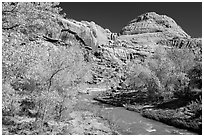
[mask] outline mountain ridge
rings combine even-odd
[[[192,38],[187,34],[169,17],[152,12],[141,15],[131,21],[121,29],[121,33],[114,33],[92,21],[79,21],[72,19],[67,19],[60,13],[62,9],[58,7],[59,3],[21,3],[3,3],[2,22],[2,96],[3,134],[115,134],[114,130],[112,130],[112,119],[108,119],[108,128],[105,127],[105,117],[101,117],[100,111],[94,109],[96,105],[100,109],[99,104],[92,104],[94,97],[110,104],[123,107],[137,103],[147,104],[150,106],[157,104],[163,108],[167,108],[162,103],[177,98],[183,103],[184,108],[180,105],[173,105],[174,110],[171,111],[167,110],[159,110],[160,117],[171,121],[173,126],[181,125],[184,129],[190,129],[200,134],[202,123],[201,113],[202,109],[202,101],[201,97],[202,85],[202,38]],[[151,118],[158,117],[157,111],[148,110],[144,115]],[[97,92],[88,91],[89,88],[97,88]],[[113,124],[117,125],[117,121],[113,120]],[[87,112],[88,116],[80,115]],[[104,124],[103,128],[98,125]],[[132,109],[136,107],[129,107]]]
[[[61,19],[64,29],[68,29],[73,31],[92,49],[93,53],[98,51],[99,47],[104,49],[109,50],[111,56],[116,59],[117,58],[123,62],[128,59],[134,59],[138,57],[138,55],[143,56],[141,57],[147,56],[155,51],[153,50],[160,45],[164,45],[161,41],[170,41],[176,38],[182,38],[184,42],[193,39],[187,33],[183,31],[181,27],[177,25],[175,21],[171,18],[165,15],[160,15],[154,12],[149,12],[141,15],[129,22],[129,24],[122,28],[120,33],[112,33],[109,29],[105,29],[91,21],[92,22],[84,21],[78,22],[78,21],[66,19]],[[174,45],[172,44],[167,44],[168,48]],[[194,44],[195,48],[196,46],[195,42],[191,42],[190,45]],[[197,40],[199,41],[199,45],[201,45],[201,41]],[[145,49],[141,48],[145,45]],[[133,50],[136,48],[138,50]],[[61,39],[63,38],[58,38]],[[182,46],[177,46],[180,47]]]

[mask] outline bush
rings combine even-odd
[[[127,78],[125,82],[128,88],[128,89],[133,90],[139,90],[143,91],[144,96],[148,95],[147,96],[149,101],[154,101],[158,100],[158,99],[160,95],[163,90],[163,87],[161,83],[158,78],[159,77],[156,77],[155,73],[151,71],[148,67],[143,64],[131,64],[128,71],[127,72]]]
[[[62,10],[58,7],[58,3],[42,3],[44,2],[36,3],[35,2],[29,3],[5,3],[2,4],[3,9],[2,14],[2,27],[3,31],[2,36],[2,82],[2,105],[3,115],[22,116],[36,118],[37,127],[41,129],[44,123],[50,120],[60,120],[63,111],[74,106],[76,99],[77,92],[72,89],[80,83],[86,83],[87,80],[90,80],[90,65],[85,60],[84,51],[81,47],[80,43],[75,39],[70,39],[72,45],[63,45],[46,41],[41,37],[46,36],[56,39],[60,33],[61,27],[57,20],[54,16],[61,17],[63,16],[58,13]]]
[[[135,89],[146,88],[147,90],[146,94],[148,94],[150,98],[157,100],[159,98],[162,100],[170,100],[174,98],[180,98],[187,97],[189,92],[190,92],[190,86],[192,85],[193,81],[200,82],[201,71],[194,61],[195,57],[188,49],[180,49],[174,48],[170,49],[166,49],[162,47],[159,47],[155,49],[155,53],[153,55],[146,59],[144,63],[138,63],[130,62],[127,66],[128,70],[126,76],[127,77],[126,82],[125,80],[127,86],[131,89]]]
[[[7,84],[2,84],[2,115],[5,116],[13,116],[19,112],[20,110],[20,102],[21,98],[20,97],[13,88],[12,88],[10,84],[6,83]]]
[[[194,101],[190,101],[192,102],[188,104],[190,105],[187,105],[187,109],[192,113],[194,114],[194,117],[201,117],[202,115],[202,100],[200,95],[200,98]]]
[[[191,68],[188,72],[188,76],[190,79],[190,87],[195,88],[202,89],[202,62],[196,62],[196,65]]]

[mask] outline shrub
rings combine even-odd
[[[197,62],[196,65],[191,68],[188,72],[188,76],[190,79],[190,87],[195,88],[202,89],[202,62]]]
[[[20,111],[20,102],[19,102],[21,98],[20,97],[16,92],[10,85],[11,84],[5,83],[7,84],[2,84],[2,115],[5,116],[7,115],[12,116],[16,114]]]
[[[166,49],[162,47],[159,47],[155,49],[155,53],[153,55],[146,59],[144,63],[138,63],[130,62],[127,66],[128,70],[126,76],[127,77],[126,81],[126,85],[132,89],[138,89],[142,87],[147,89],[147,94],[152,98],[158,98],[162,99],[167,100],[177,97],[182,98],[186,96],[187,97],[190,90],[189,89],[190,83],[193,83],[192,78],[198,80],[200,75],[200,71],[196,71],[200,69],[195,69],[196,67],[194,60],[195,58],[193,54],[187,49],[175,49],[177,48],[170,49]],[[190,72],[195,75],[190,76]]]
[[[194,117],[201,117],[202,115],[202,100],[200,95],[200,98],[195,100],[196,101],[191,101],[187,106],[187,108],[190,112],[194,114]]]
[[[75,39],[70,39],[72,45],[67,46],[45,41],[42,36],[48,36],[52,38],[58,38],[61,28],[55,16],[63,16],[58,13],[62,10],[58,7],[57,8],[58,3],[34,3],[36,2],[28,3],[2,3],[3,10],[2,13],[3,14],[2,27],[3,31],[2,36],[3,37],[2,44],[2,74],[3,86],[2,90],[3,100],[3,115],[23,115],[27,117],[36,117],[36,123],[39,124],[38,128],[42,127],[44,122],[54,119],[55,120],[60,120],[62,113],[65,109],[70,108],[74,105],[76,94],[73,89],[75,87],[80,83],[86,82],[90,77],[90,65],[85,60],[84,51],[81,47],[80,43]]]
[[[142,94],[146,94],[149,100],[150,101],[154,101],[158,99],[160,95],[163,90],[163,86],[162,86],[160,81],[159,81],[158,77],[156,77],[155,73],[151,71],[148,67],[143,64],[132,64],[129,68],[126,81],[125,82],[127,86],[128,84],[128,89],[135,90],[143,89],[141,90],[145,93]]]

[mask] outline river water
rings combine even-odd
[[[167,125],[157,121],[142,117],[139,113],[127,110],[125,108],[121,107],[117,107],[101,103],[93,100],[91,96],[87,95],[84,95],[80,98],[85,102],[83,103],[88,103],[92,109],[94,109],[96,111],[100,111],[100,116],[109,121],[115,125],[116,125],[117,129],[116,129],[119,134],[124,135],[196,135],[196,133],[190,132],[186,130],[182,129],[179,129],[172,126]]]

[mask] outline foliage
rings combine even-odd
[[[16,91],[7,83],[8,84],[3,84],[2,87],[2,115],[9,115],[11,116],[18,112],[20,110],[20,106],[19,99],[20,101],[20,96],[16,94]]]
[[[141,112],[142,116],[159,121],[160,121],[169,125],[171,125],[180,128],[187,129],[191,131],[193,131],[199,134],[202,134],[202,119],[200,114],[200,117],[194,118],[190,116],[190,118],[189,119],[189,115],[185,114],[186,113],[181,111],[183,110],[181,109],[176,110],[176,111],[172,109],[172,110],[167,110],[157,109],[159,110],[152,109],[154,110],[149,109],[145,109]]]
[[[45,34],[49,35],[58,34],[55,32],[59,32],[59,25],[57,24],[55,16],[62,16],[59,14],[62,9],[58,7],[59,3],[43,2],[3,2],[2,5],[2,26],[3,32],[13,30],[17,30],[15,31],[20,32],[25,35],[29,37],[33,37],[35,35],[41,34]]]
[[[134,89],[136,90],[140,88],[145,88],[150,99],[151,98],[156,97],[162,90],[162,86],[158,78],[158,76],[157,78],[154,72],[153,72],[149,69],[143,65],[139,64],[132,64],[131,68],[130,66],[129,69],[129,73],[127,77],[128,77],[126,81],[127,85],[126,83],[127,86],[128,84],[130,89]]]
[[[2,110],[4,118],[8,116],[14,118],[23,116],[30,118],[35,118],[34,125],[38,128],[39,132],[43,132],[45,126],[48,121],[60,121],[64,110],[73,108],[76,103],[77,93],[75,89],[78,85],[82,85],[87,82],[92,80],[92,73],[91,71],[95,69],[97,80],[106,79],[111,85],[120,86],[124,89],[143,92],[141,97],[147,97],[148,101],[162,101],[174,98],[185,98],[190,96],[195,97],[192,92],[192,89],[196,88],[200,90],[202,87],[202,63],[195,59],[195,55],[186,48],[178,49],[179,48],[166,49],[158,46],[153,55],[149,57],[143,62],[129,62],[124,66],[111,60],[102,62],[100,65],[94,67],[86,62],[85,52],[81,47],[80,43],[72,35],[66,34],[62,39],[66,38],[66,45],[61,45],[58,43],[52,43],[44,40],[42,36],[47,36],[56,39],[60,37],[61,27],[57,19],[59,17],[65,17],[60,13],[62,9],[58,7],[59,3],[43,2],[3,2],[2,5],[2,90]],[[193,101],[186,107],[195,114],[199,121],[201,110],[201,99],[198,101]],[[139,94],[131,97],[139,96]],[[17,126],[25,126],[20,124]],[[198,95],[195,96],[197,100]],[[133,92],[137,94],[138,92]]]
[[[30,2],[3,2],[2,5],[2,56],[3,80],[11,80],[15,76],[20,76],[19,72],[23,74],[27,67],[34,62],[38,54],[33,52],[32,50],[36,44],[40,44],[39,38],[43,35],[55,34],[59,34],[60,28],[55,17],[53,16],[61,16],[59,13],[62,9],[56,6],[60,3],[52,3]]]
[[[202,100],[200,95],[200,98],[195,100],[196,101],[191,101],[187,106],[187,108],[190,112],[194,114],[194,117],[201,117],[202,113]]]
[[[197,62],[196,65],[191,68],[188,72],[188,76],[190,79],[190,86],[194,88],[202,89],[202,62]]]
[[[57,20],[57,16],[64,16],[60,14],[61,8],[58,7],[59,3],[41,2],[23,2],[21,3],[7,2],[2,3],[2,27],[3,31],[2,36],[2,77],[3,115],[24,116],[29,118],[35,118],[35,123],[39,129],[43,129],[44,123],[50,120],[60,120],[62,115],[63,111],[73,106],[76,100],[74,99],[77,93],[72,89],[80,83],[85,83],[90,76],[89,71],[91,66],[85,62],[84,56],[84,52],[81,47],[80,43],[76,40],[72,40],[72,44],[67,46],[45,41],[42,36],[48,36],[52,38],[58,38],[61,28]]]
[[[194,54],[187,49],[176,49],[178,48],[167,49],[160,47],[159,47],[155,49],[155,53],[153,55],[146,59],[144,63],[138,63],[130,62],[127,66],[128,70],[127,73],[126,85],[136,90],[142,87],[146,89],[147,89],[147,94],[154,100],[153,98],[157,99],[159,95],[161,100],[162,99],[166,100],[179,97],[183,97],[187,96],[190,91],[190,83],[193,83],[193,81],[199,81],[201,74],[199,66],[199,64],[194,60],[195,58]]]

